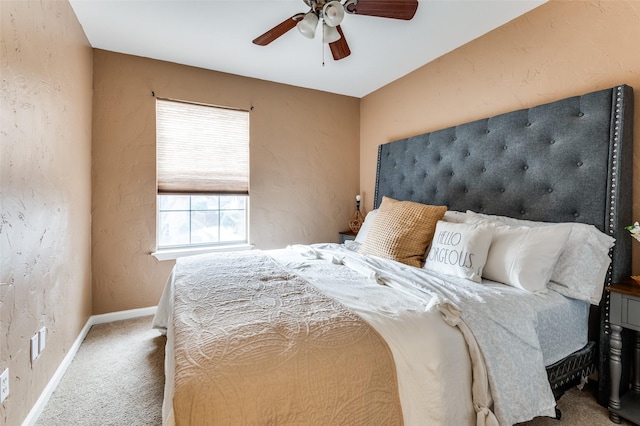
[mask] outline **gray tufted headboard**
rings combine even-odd
[[[581,222],[591,224],[617,239],[612,254],[612,265],[606,284],[629,277],[631,270],[631,239],[624,227],[632,223],[632,208],[633,91],[631,87],[623,85],[610,89],[593,92],[436,131],[385,144],[379,146],[374,206],[378,208],[383,196],[435,205],[447,205],[450,210],[464,211],[468,209],[483,213],[509,216],[520,219],[554,222]],[[600,340],[600,378],[607,377],[608,341],[608,292],[601,303]]]

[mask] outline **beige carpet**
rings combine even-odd
[[[38,426],[98,426],[124,426],[161,425],[161,408],[164,382],[163,363],[165,338],[151,328],[151,316],[93,326],[37,423]],[[520,426],[611,426],[606,409],[597,404],[591,392],[586,389],[582,391],[574,389],[564,394],[558,405],[562,412],[561,421],[548,418],[537,418]]]
[[[537,418],[531,421],[519,424],[521,426],[611,426],[616,424],[610,421],[608,415],[608,410],[597,403],[593,393],[590,390],[591,386],[585,386],[583,391],[574,388],[564,394],[560,399],[557,406],[561,411],[562,415],[560,421],[546,417]],[[631,425],[623,420],[621,425]]]
[[[36,424],[40,426],[76,426],[93,425],[108,426],[161,425],[161,411],[164,382],[164,347],[166,339],[159,335],[158,331],[151,329],[152,316],[97,325],[92,327]]]

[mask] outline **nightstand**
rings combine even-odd
[[[609,411],[611,422],[620,423],[621,417],[640,425],[640,290],[640,286],[631,280],[611,285],[607,289],[610,293],[610,325],[611,329],[610,344],[610,356],[609,363],[610,369],[611,391],[609,402]],[[622,340],[621,336],[622,328],[626,328],[635,331],[635,342],[633,356],[634,374],[632,387],[620,399],[620,380],[622,369]]]
[[[351,240],[355,240],[357,233],[354,232],[350,230],[346,231],[339,232],[340,238],[340,244],[344,244],[345,242],[346,241]]]

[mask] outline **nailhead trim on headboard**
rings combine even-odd
[[[614,125],[613,150],[613,159],[611,185],[610,191],[611,193],[611,203],[609,211],[609,234],[614,235],[615,214],[616,208],[617,171],[618,149],[620,130],[620,109],[622,100],[623,86],[618,86],[616,90]],[[609,322],[610,314],[610,300],[609,293],[605,291],[604,296],[605,301],[604,318],[604,334],[610,335],[610,326]],[[609,287],[612,283],[612,269],[613,265],[610,265],[605,285]]]

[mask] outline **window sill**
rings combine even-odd
[[[236,245],[206,247],[189,248],[175,249],[168,249],[160,250],[150,254],[160,261],[173,260],[182,257],[208,253],[238,251],[250,250],[254,247],[249,244],[238,244]]]

